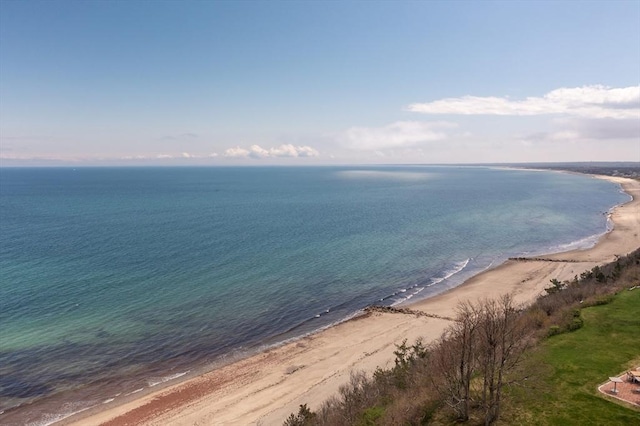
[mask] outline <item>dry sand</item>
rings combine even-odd
[[[438,338],[450,322],[444,319],[406,314],[372,313],[277,348],[262,353],[146,395],[124,404],[103,407],[99,412],[85,412],[83,418],[69,418],[64,423],[83,425],[118,425],[133,424],[158,425],[281,425],[286,417],[304,403],[316,410],[326,398],[336,393],[340,385],[348,381],[352,371],[372,372],[377,366],[386,367],[392,366],[394,346],[406,339],[411,343],[420,336],[427,342]],[[462,285],[444,294],[413,304],[411,308],[444,317],[454,316],[457,304],[462,301],[496,297],[511,292],[519,302],[530,302],[547,288],[551,279],[565,280],[601,264],[613,261],[617,255],[624,255],[640,247],[640,182],[629,179],[600,177],[620,184],[635,200],[615,209],[612,215],[615,230],[603,236],[594,248],[544,256],[543,260],[511,261],[472,278]]]

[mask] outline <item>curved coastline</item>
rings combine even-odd
[[[615,228],[602,236],[593,247],[546,255],[542,258],[528,261],[509,260],[498,266],[480,273],[455,288],[433,297],[406,304],[431,316],[401,315],[381,312],[369,313],[293,341],[269,348],[262,352],[212,371],[142,392],[121,401],[113,401],[66,418],[57,424],[95,425],[100,424],[258,424],[281,424],[286,416],[305,402],[314,410],[349,379],[350,372],[356,370],[372,371],[378,366],[385,367],[392,363],[394,346],[404,339],[411,341],[421,337],[427,342],[437,339],[450,322],[444,318],[453,316],[456,305],[461,301],[495,297],[505,293],[513,293],[519,302],[526,303],[541,294],[551,278],[568,279],[600,264],[615,260],[616,256],[627,254],[640,246],[640,182],[630,179],[596,176],[620,184],[632,200],[613,209],[610,216]]]

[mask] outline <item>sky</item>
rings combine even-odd
[[[72,1],[0,0],[0,165],[255,165],[504,163],[578,161],[640,161],[640,0],[574,1]]]

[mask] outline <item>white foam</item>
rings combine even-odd
[[[125,396],[127,396],[140,392],[144,390],[144,388],[140,388],[138,389],[137,389],[129,393],[125,394]]]
[[[435,278],[433,278],[431,284],[427,285],[428,288],[434,285],[442,282],[450,278],[454,275],[460,272],[467,266],[471,259],[469,258],[464,261],[456,263],[453,268],[445,272],[444,276]]]
[[[159,379],[154,380],[150,380],[148,383],[150,387],[152,387],[165,382],[176,379],[185,375],[189,373],[190,370],[187,371],[174,374],[159,378]],[[133,393],[137,391],[132,392]]]
[[[410,287],[409,289],[416,289],[412,293],[405,297],[398,299],[391,303],[392,307],[403,303],[407,301],[422,291],[426,288],[433,286],[442,282],[450,278],[456,274],[460,272],[468,265],[471,260],[470,258],[465,260],[454,264],[452,268],[446,271],[442,277],[432,278],[431,283],[421,287],[419,287],[416,285]],[[393,293],[390,297],[396,296],[399,293],[403,293],[408,290],[401,290],[398,292]]]
[[[48,426],[61,421],[76,414],[80,413],[87,410],[91,408],[91,406],[87,406],[77,410],[73,410],[64,412],[60,414],[52,415],[46,415],[44,419],[35,422],[31,422],[26,425],[29,426]]]
[[[552,252],[563,252],[572,250],[577,249],[587,249],[593,247],[604,234],[595,234],[569,243],[558,245]],[[610,230],[606,231],[610,233]]]

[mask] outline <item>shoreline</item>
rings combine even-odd
[[[619,184],[633,200],[615,207],[609,214],[615,228],[603,235],[593,247],[546,255],[542,258],[524,262],[512,259],[467,279],[463,284],[430,298],[401,304],[426,313],[431,316],[375,312],[370,312],[290,342],[281,344],[214,370],[143,392],[128,400],[91,408],[56,422],[60,425],[135,424],[157,425],[173,424],[281,424],[290,413],[297,412],[298,406],[306,403],[314,411],[323,401],[337,392],[340,385],[348,381],[351,371],[371,372],[378,366],[385,368],[392,365],[394,347],[405,339],[410,343],[421,336],[426,344],[437,339],[451,322],[444,318],[454,316],[457,304],[462,301],[496,297],[505,293],[513,293],[517,302],[528,303],[542,293],[552,277],[563,281],[601,264],[611,261],[640,247],[640,181],[604,176],[593,176]]]

